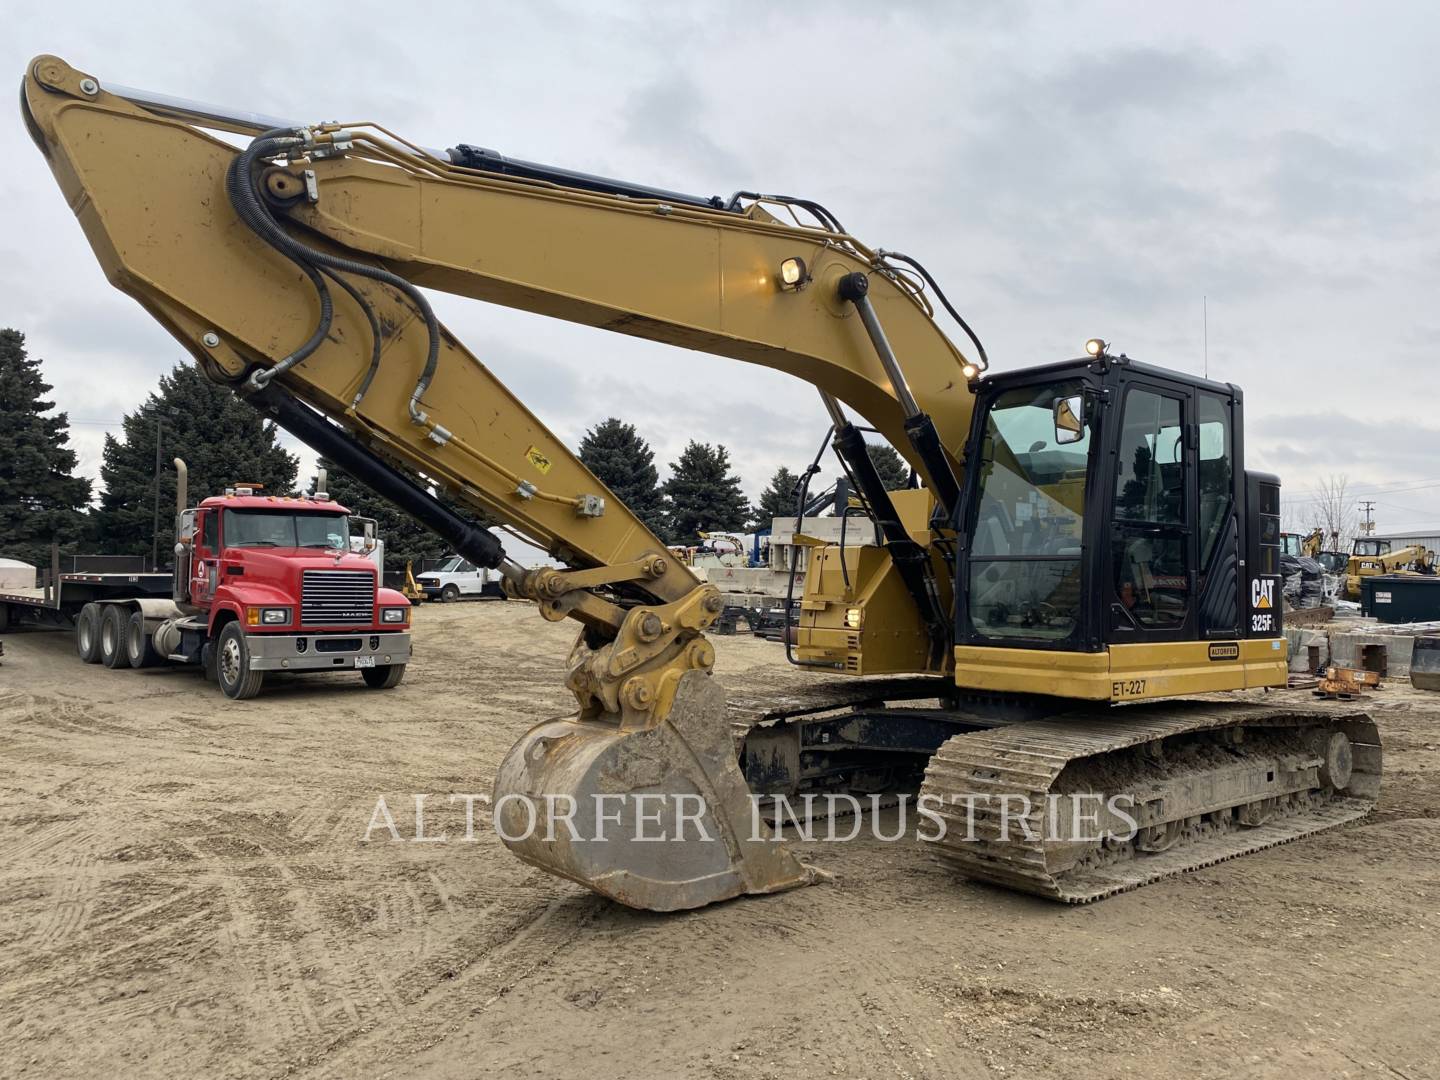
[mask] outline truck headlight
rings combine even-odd
[[[287,607],[279,607],[277,608],[263,608],[261,614],[261,624],[266,625],[287,625],[291,620],[291,609]]]
[[[387,607],[382,609],[381,619],[382,623],[391,624],[403,624],[408,622],[410,607]]]

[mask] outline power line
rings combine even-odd
[[[1440,482],[1405,482],[1404,484],[1384,486],[1365,486],[1345,491],[1346,496],[1355,495],[1363,496],[1375,494],[1391,494],[1440,488]],[[1330,502],[1334,497],[1322,495],[1294,496],[1282,494],[1282,501],[1292,505],[1314,503]]]

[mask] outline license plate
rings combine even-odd
[[[355,656],[354,664],[355,668],[372,668],[376,666],[376,658],[372,655]]]

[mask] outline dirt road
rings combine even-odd
[[[559,673],[572,630],[543,623],[526,604],[474,603],[420,608],[416,621],[417,660],[400,689],[370,692],[353,672],[284,682],[252,702],[230,703],[190,670],[115,672],[77,662],[65,633],[10,632],[0,673],[0,1075],[31,1077],[509,1076],[604,1077],[1438,1077],[1440,1073],[1440,700],[1397,683],[1373,698],[1387,743],[1386,793],[1370,822],[1074,909],[958,881],[909,843],[810,844],[805,856],[836,875],[829,884],[672,917],[632,913],[516,862],[477,808],[474,842],[464,842],[464,803],[446,804],[449,793],[486,793],[505,749],[535,719],[568,711]],[[717,639],[722,678],[754,684],[784,664],[778,646],[746,638]],[[403,836],[414,837],[414,793],[432,793],[424,824],[445,843],[361,839],[383,795]]]

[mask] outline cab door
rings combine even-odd
[[[457,567],[453,579],[457,584],[462,594],[479,596],[482,591],[484,583],[484,575],[480,568],[467,560],[462,559]]]
[[[191,563],[189,594],[193,603],[207,605],[213,600],[218,583],[219,574],[220,532],[220,510],[215,507],[198,511]]]
[[[1108,625],[1107,639],[1110,644],[1194,640],[1197,628],[1196,459],[1193,393],[1186,387],[1143,378],[1121,378],[1115,391],[1120,399],[1120,423],[1113,428],[1110,458],[1110,513],[1106,540],[1107,556],[1101,564],[1099,583]]]

